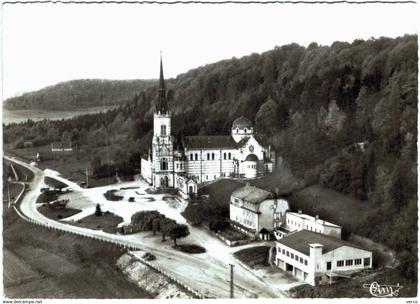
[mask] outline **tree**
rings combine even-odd
[[[174,242],[174,246],[177,246],[176,240],[180,238],[183,238],[189,235],[189,230],[187,226],[182,224],[177,224],[176,226],[172,227],[169,231],[169,235],[172,239]]]
[[[161,218],[157,217],[159,218],[154,218],[152,221],[152,227],[153,235],[155,235],[157,231],[160,231],[160,224]]]
[[[102,216],[102,214],[103,214],[99,203],[96,205],[95,216]]]
[[[166,218],[164,218],[159,222],[160,226],[160,229],[162,237],[162,242],[166,241],[165,240],[165,236],[170,233],[171,230],[176,226],[176,222],[174,220]]]

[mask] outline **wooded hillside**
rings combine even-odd
[[[396,39],[382,38],[365,41],[357,40],[352,43],[336,42],[329,46],[322,46],[312,43],[306,48],[295,44],[285,45],[264,53],[226,60],[192,70],[167,82],[168,96],[173,115],[172,128],[174,136],[200,134],[229,134],[233,119],[243,115],[255,122],[256,130],[270,141],[278,153],[290,166],[294,174],[302,178],[306,185],[318,183],[367,202],[372,211],[362,218],[358,233],[390,245],[400,253],[402,272],[411,277],[416,278],[417,244],[417,62],[417,36],[407,35]],[[4,140],[20,148],[25,140],[32,140],[35,145],[44,145],[59,138],[72,141],[91,155],[96,167],[111,162],[121,170],[131,165],[139,166],[139,152],[145,152],[151,140],[153,106],[157,98],[157,88],[154,84],[123,95],[131,101],[105,114],[87,115],[65,121],[32,123],[5,126]],[[107,154],[97,152],[101,147],[107,147]],[[104,98],[113,100],[115,92]]]
[[[155,80],[110,80],[88,79],[82,80],[75,80],[64,82],[51,86],[42,89],[34,92],[26,93],[21,96],[10,98],[4,101],[4,107],[13,110],[23,109],[42,110],[48,110],[52,111],[81,109],[91,107],[102,106],[119,105],[130,101],[133,95],[137,92],[155,83]]]

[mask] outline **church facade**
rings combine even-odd
[[[271,150],[270,145],[264,145],[262,138],[255,134],[253,126],[250,120],[244,117],[237,118],[233,123],[230,135],[202,136],[185,136],[182,140],[182,148],[174,149],[174,138],[171,134],[171,116],[166,97],[166,92],[161,59],[160,66],[160,73],[158,95],[154,116],[152,145],[148,156],[141,159],[141,176],[156,189],[169,188],[177,188],[183,197],[197,194],[197,186],[201,183],[215,180],[222,177],[243,178],[254,178],[273,171],[275,163],[275,151]]]

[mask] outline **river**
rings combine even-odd
[[[39,121],[44,119],[57,120],[64,119],[68,119],[80,115],[87,114],[91,114],[106,111],[115,107],[111,106],[105,107],[99,106],[101,107],[92,107],[86,108],[79,110],[57,111],[39,110],[14,110],[2,109],[2,122],[6,124],[17,123],[23,122],[29,119],[35,121]]]

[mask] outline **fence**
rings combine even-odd
[[[141,250],[140,247],[122,242],[122,241],[110,239],[104,236],[92,235],[85,234],[79,231],[74,231],[60,227],[56,227],[33,220],[24,215],[15,205],[14,208],[18,215],[24,220],[32,224],[54,230],[59,231],[66,233],[70,233],[91,239],[112,244],[123,248],[129,250]],[[144,259],[140,257],[136,256],[130,252],[127,252],[130,256],[135,258],[142,263],[160,273],[169,279],[173,281],[181,286],[191,293],[196,297],[200,299],[207,298],[197,291],[193,289],[186,284],[175,277],[171,274],[167,272],[163,269],[157,266],[150,263]],[[20,195],[24,193],[22,192]]]

